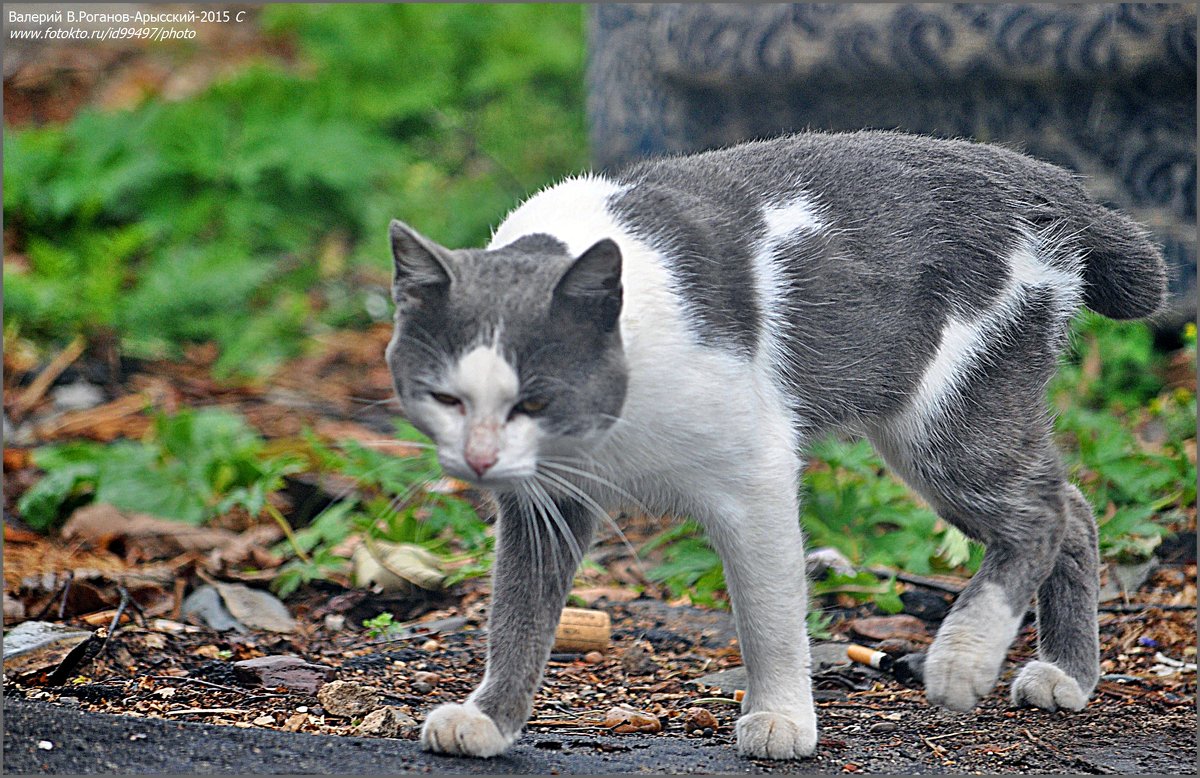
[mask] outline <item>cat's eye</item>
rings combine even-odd
[[[430,392],[430,396],[437,402],[444,405],[452,407],[457,407],[463,405],[460,399],[451,395],[437,392]]]
[[[528,398],[519,402],[513,406],[511,416],[516,414],[535,415],[545,410],[548,405],[548,401],[541,398]]]

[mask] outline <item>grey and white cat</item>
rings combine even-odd
[[[433,751],[486,757],[503,752],[527,721],[575,569],[605,511],[626,507],[696,518],[721,556],[749,679],[736,734],[742,754],[795,759],[812,754],[818,738],[809,675],[803,543],[798,518],[798,484],[806,441],[833,431],[867,436],[891,465],[942,517],[988,547],[985,561],[942,625],[924,666],[929,701],[966,712],[993,688],[1028,605],[1036,593],[1040,653],[1012,681],[1012,701],[1050,710],[1083,708],[1098,679],[1096,529],[1088,503],[1067,479],[1054,445],[1044,392],[1080,304],[1117,319],[1154,313],[1165,293],[1162,257],[1135,222],[1092,201],[1067,171],[997,147],[879,132],[804,134],[695,155],[642,162],[613,177],[576,177],[540,192],[508,215],[486,249],[450,250],[393,221],[396,327],[386,354],[404,412],[435,443],[445,471],[494,492],[499,508],[486,674],[467,701],[433,709],[423,726],[422,745]]]

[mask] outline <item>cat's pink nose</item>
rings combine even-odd
[[[495,465],[497,458],[496,453],[492,452],[471,452],[465,454],[465,459],[467,463],[478,475],[482,477],[488,469]]]

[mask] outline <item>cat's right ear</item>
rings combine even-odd
[[[398,220],[391,220],[389,233],[394,262],[393,297],[396,304],[413,301],[422,297],[426,293],[444,290],[450,284],[452,277],[444,258],[444,249]]]

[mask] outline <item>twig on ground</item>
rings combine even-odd
[[[19,396],[10,408],[9,415],[13,421],[20,421],[42,398],[53,383],[83,352],[86,343],[82,336],[76,336],[43,370]]]
[[[267,501],[264,505],[264,509],[279,526],[297,557],[303,562],[307,564],[312,560],[309,556],[300,546],[292,528],[286,519],[274,505]]]
[[[966,583],[953,583],[881,567],[867,567],[867,571],[874,575],[883,578],[893,577],[897,580],[911,584],[952,594],[958,594],[965,588]]]
[[[1139,613],[1145,610],[1152,609],[1159,609],[1165,611],[1182,611],[1197,610],[1197,604],[1162,604],[1116,603],[1112,604],[1100,605],[1098,610],[1102,612],[1123,613]]]

